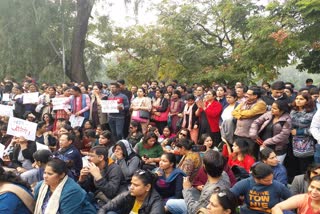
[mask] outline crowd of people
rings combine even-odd
[[[51,85],[47,83],[39,84],[28,74],[21,84],[10,78],[3,79],[0,86],[0,140],[2,151],[0,162],[0,213],[28,213],[45,214],[58,213],[159,214],[163,213],[182,214],[193,213],[216,214],[231,214],[294,213],[303,214],[320,213],[320,137],[320,107],[319,88],[313,85],[312,79],[307,79],[305,87],[296,90],[291,82],[276,81],[271,84],[247,86],[240,82],[231,87],[213,82],[210,86],[193,83],[192,85],[174,80],[168,84],[152,80],[144,83],[140,86],[132,85],[129,92],[124,80],[118,80],[107,85],[97,81],[89,85],[75,82]],[[26,139],[24,135],[14,136],[7,134],[10,118],[22,119],[37,125],[34,141]],[[83,118],[81,124],[74,125],[71,118]],[[36,101],[28,102],[30,93],[37,95]],[[6,106],[10,106],[13,115],[9,116],[7,111],[1,111]]]

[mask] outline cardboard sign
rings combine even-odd
[[[53,98],[52,100],[53,110],[62,110],[66,108],[70,109],[72,107],[68,104],[64,104],[67,102],[68,98],[69,97],[62,97],[60,98]]]
[[[35,92],[31,93],[24,93],[23,96],[23,104],[31,104],[38,103],[39,101],[39,92]]]
[[[69,120],[71,124],[72,129],[73,128],[77,126],[80,126],[81,127],[83,122],[85,118],[80,116],[75,116],[74,114],[72,115],[71,115]]]
[[[37,123],[30,122],[28,121],[13,117],[10,117],[9,119],[7,131],[7,134],[12,135],[17,137],[21,137],[21,136],[28,140],[34,141],[35,139],[37,127]]]
[[[13,106],[3,105],[0,104],[0,116],[14,117],[13,116]]]
[[[101,105],[102,113],[119,113],[117,100],[101,100]]]
[[[10,94],[8,93],[4,93],[2,96],[2,101],[7,102],[11,101],[10,100]]]

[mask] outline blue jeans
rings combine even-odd
[[[171,213],[174,214],[186,214],[188,213],[186,204],[184,200],[185,199],[169,199],[166,203],[167,210]]]
[[[314,160],[315,163],[320,163],[320,144],[316,143],[318,144],[315,144],[315,147]]]
[[[116,141],[123,139],[124,137],[123,131],[125,119],[123,118],[110,118],[109,116],[109,121],[108,121],[110,129],[111,129],[112,134]]]

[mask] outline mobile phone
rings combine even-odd
[[[192,147],[192,151],[197,152],[205,152],[206,150],[206,146],[204,145],[193,145]]]

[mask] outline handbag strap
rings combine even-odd
[[[0,186],[0,194],[2,194],[8,192],[14,193],[15,195],[19,197],[19,199],[23,201],[24,205],[28,208],[31,213],[35,212],[34,211],[35,206],[35,202],[32,196],[25,190],[17,185],[9,183],[1,183]]]

